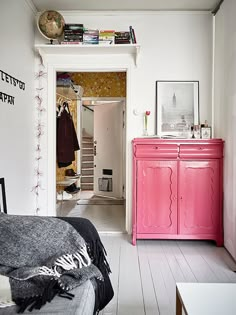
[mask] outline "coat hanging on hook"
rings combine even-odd
[[[75,151],[79,150],[80,148],[73,121],[71,114],[69,109],[68,102],[64,102],[60,109],[60,110],[57,117],[57,159],[58,167],[65,167],[70,165],[75,159]]]

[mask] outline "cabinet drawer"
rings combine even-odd
[[[136,145],[134,148],[134,155],[137,157],[148,157],[167,158],[177,158],[178,154],[178,145],[174,144],[149,144],[147,145],[143,144],[139,144],[141,145]]]
[[[215,158],[222,158],[223,156],[223,147],[222,145],[212,144],[206,144],[208,145],[201,144],[203,145],[199,144],[187,145],[181,144],[179,154],[180,158],[184,159],[185,158],[196,158],[200,159]]]

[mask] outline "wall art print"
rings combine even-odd
[[[199,81],[156,81],[156,133],[158,136],[173,137],[186,137],[186,131],[191,131],[191,126],[199,124]]]

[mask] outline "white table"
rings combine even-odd
[[[236,283],[176,283],[176,315],[182,315],[182,308],[186,315],[236,315]]]
[[[65,178],[65,180],[58,181],[56,182],[57,190],[58,194],[62,194],[61,195],[60,203],[58,213],[60,216],[62,212],[63,200],[63,196],[64,188],[69,186],[75,183],[76,183],[79,178],[78,176],[75,178]]]

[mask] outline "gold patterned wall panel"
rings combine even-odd
[[[70,76],[75,85],[81,85],[84,89],[83,97],[126,97],[126,72],[79,72],[77,73],[70,73]]]

